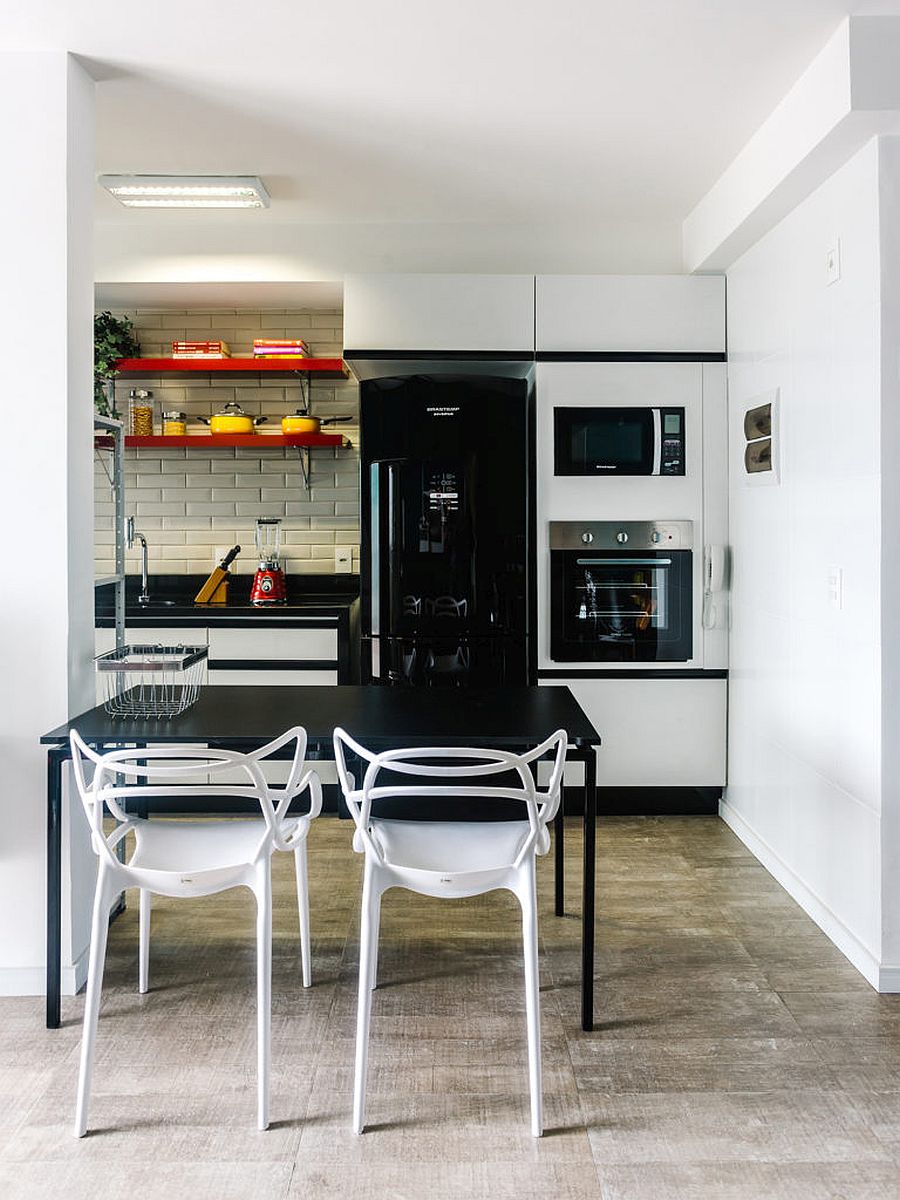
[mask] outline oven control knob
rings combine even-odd
[[[588,544],[592,543],[594,539],[594,535],[590,531],[586,531],[581,534],[581,539],[583,543]]]
[[[659,530],[653,530],[650,536],[651,543],[659,543],[661,539],[661,534]]]
[[[626,531],[618,531],[615,536],[616,541],[620,544],[624,544],[628,542],[629,536]]]

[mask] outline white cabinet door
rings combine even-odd
[[[722,787],[726,781],[727,679],[582,679],[574,678],[541,681],[542,686],[567,685],[603,740],[597,754],[597,781],[599,787]]]
[[[349,351],[370,349],[416,351],[464,350],[531,351],[534,346],[534,277],[527,275],[383,274],[348,275],[344,288],[344,345]]]
[[[536,347],[537,351],[577,352],[640,352],[723,353],[725,349],[725,276],[651,275],[547,275],[536,277]]]
[[[337,671],[312,669],[267,670],[263,669],[214,669],[209,669],[207,682],[211,685],[254,685],[295,686],[336,685],[338,681]]]
[[[202,646],[207,644],[207,629],[203,627],[160,627],[147,628],[126,627],[126,641],[133,644],[174,645],[193,645]],[[95,633],[95,653],[100,654],[115,648],[115,628],[96,628]]]
[[[338,636],[336,628],[268,628],[264,629],[242,628],[221,628],[213,626],[209,628],[209,658],[214,661],[225,660],[336,660],[338,656]]]

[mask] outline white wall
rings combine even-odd
[[[900,138],[887,137],[880,139],[881,326],[882,416],[881,439],[882,481],[882,518],[881,541],[882,571],[882,706],[881,723],[883,742],[882,769],[882,986],[900,991],[900,614],[893,599],[900,593],[900,471],[897,464],[897,451],[900,446],[900,251]]]
[[[881,517],[878,168],[878,142],[874,139],[728,270],[730,457],[730,513],[734,563],[729,726],[729,782],[722,815],[871,981],[878,984],[881,959],[880,521]],[[743,471],[742,416],[758,396],[776,388],[780,391],[782,456],[780,485],[749,486]],[[840,238],[841,279],[828,286],[825,271],[826,251]],[[843,571],[843,604],[839,610],[829,599],[829,574],[835,567]]]
[[[46,756],[38,743],[40,735],[93,703],[92,482],[92,318],[93,83],[79,64],[62,52],[0,54],[0,108],[16,117],[5,125],[0,192],[0,322],[22,368],[15,387],[6,389],[5,406],[14,432],[0,440],[0,500],[6,518],[0,526],[0,635],[0,762],[3,772],[0,813],[0,992],[37,992],[43,989],[45,932]],[[80,900],[91,890],[91,856],[83,836],[76,838],[70,867]],[[84,906],[79,903],[64,929],[68,959],[78,958],[88,942]],[[40,442],[39,465],[16,432],[15,414],[33,412]]]

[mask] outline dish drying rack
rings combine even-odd
[[[103,682],[103,704],[106,712],[113,717],[145,719],[167,719],[181,714],[198,699],[203,676],[203,664],[209,651],[206,646],[169,645],[125,645],[96,657],[97,673]]]

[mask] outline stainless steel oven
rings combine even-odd
[[[608,406],[586,406],[554,407],[554,474],[558,476],[603,475],[680,476],[685,475],[685,409],[680,407]]]
[[[693,523],[689,521],[662,521],[654,522],[551,522],[549,539],[551,564],[550,658],[560,662],[685,662],[692,658]]]

